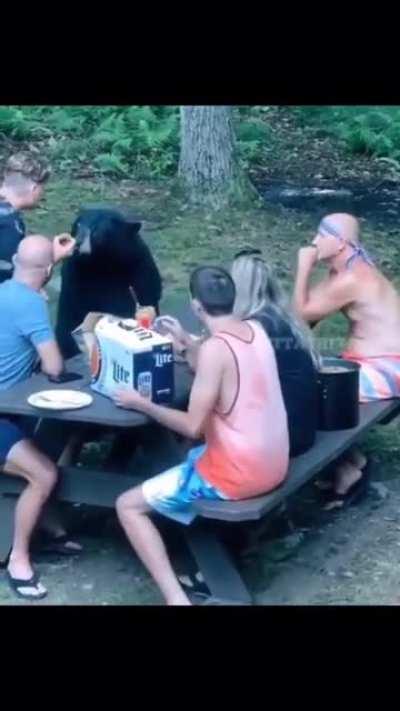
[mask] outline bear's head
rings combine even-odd
[[[123,261],[132,248],[132,242],[139,233],[142,223],[134,218],[128,218],[116,209],[100,207],[90,207],[83,210],[79,213],[72,226],[71,233],[76,240],[76,247],[75,256],[100,260]]]

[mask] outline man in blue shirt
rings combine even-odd
[[[23,238],[13,259],[14,271],[13,278],[0,285],[0,388],[5,389],[29,377],[38,361],[43,372],[56,377],[63,371],[64,365],[50,322],[46,303],[41,292],[50,277],[56,259],[71,253],[75,244],[72,238],[63,246],[57,239],[55,248],[50,240],[39,235]],[[40,599],[48,593],[32,569],[29,553],[30,539],[57,478],[56,467],[35,445],[15,422],[2,419],[0,423],[0,462],[6,472],[24,477],[28,484],[19,498],[15,516],[14,539],[7,572],[10,585],[19,596],[30,599]]]

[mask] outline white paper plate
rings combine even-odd
[[[41,409],[60,410],[78,409],[90,405],[93,401],[93,397],[89,394],[73,390],[67,390],[56,389],[52,390],[46,390],[30,395],[27,400],[30,405]]]

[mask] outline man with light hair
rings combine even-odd
[[[41,293],[42,288],[49,279],[55,262],[55,254],[52,241],[40,235],[33,235],[23,239],[12,259],[14,270],[13,277],[0,285],[0,390],[6,389],[23,380],[30,377],[39,359],[42,371],[52,376],[57,376],[63,371],[64,365],[50,323],[47,305]],[[16,594],[26,599],[40,599],[48,593],[32,569],[29,552],[31,537],[57,478],[56,467],[36,446],[24,428],[23,421],[18,418],[2,418],[0,422],[0,462],[5,472],[23,477],[28,483],[16,505],[14,539],[7,572],[9,584]],[[74,241],[71,237],[66,244],[58,244],[57,255],[69,256],[74,246]]]
[[[3,182],[0,187],[0,283],[11,277],[12,271],[12,257],[16,253],[19,244],[26,234],[25,225],[19,210],[30,209],[37,205],[43,194],[44,186],[50,175],[50,170],[43,162],[27,153],[20,152],[11,156],[5,165]]]
[[[352,215],[339,213],[326,216],[321,222],[312,244],[299,250],[294,292],[294,306],[297,312],[305,321],[314,324],[331,315],[341,311],[348,321],[348,341],[342,357],[360,363],[360,402],[400,397],[400,296],[392,283],[380,272],[360,243],[359,221]],[[336,477],[330,497],[328,507],[339,507],[365,490],[366,478],[363,474],[367,460],[359,451],[352,451],[336,470]],[[317,263],[325,264],[329,270],[328,276],[311,288],[310,280],[313,269]]]

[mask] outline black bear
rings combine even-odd
[[[153,305],[158,315],[162,289],[162,284],[160,274],[149,248],[140,235],[141,222],[127,217],[114,208],[84,208],[79,214],[72,226],[71,233],[77,242],[75,254],[64,262],[61,274],[61,287],[56,328],[56,336],[64,358],[70,358],[79,352],[71,333],[83,320],[89,311],[107,312],[125,318],[134,316],[136,303],[130,287],[134,290],[140,305]]]

